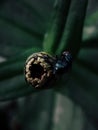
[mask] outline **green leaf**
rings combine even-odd
[[[33,13],[33,6],[36,7],[28,2],[24,1],[20,1],[16,2],[17,1],[12,1],[2,5],[3,7],[0,11],[0,20],[1,34],[1,38],[3,42],[4,40],[4,45],[2,41],[1,43],[2,43],[0,48],[2,48],[0,52],[1,52],[2,56],[8,57],[12,57],[7,60],[7,61],[0,64],[0,89],[0,100],[7,100],[20,97],[20,96],[24,96],[29,94],[27,93],[31,93],[36,90],[35,89],[33,90],[31,86],[29,89],[29,85],[27,85],[25,81],[24,70],[24,65],[26,60],[28,56],[35,52],[38,52],[44,50],[40,47],[42,46],[41,43],[43,39],[43,35],[45,31],[46,26],[45,24],[46,20],[49,15],[46,15],[51,12],[48,12],[49,8],[47,8],[48,4],[46,6],[46,13],[43,8],[44,7],[40,8],[44,10],[37,11],[39,10],[35,8]],[[36,1],[34,4],[38,4]],[[45,12],[43,15],[42,12]],[[38,16],[42,15],[41,16],[41,17]],[[18,8],[19,10],[16,9]]]
[[[0,80],[3,80],[7,78],[7,79],[20,74],[24,73],[24,68],[25,62],[28,56],[37,51],[41,51],[41,49],[39,48],[33,48],[31,49],[30,49],[19,56],[19,55],[7,61],[0,64]]]
[[[26,84],[23,73],[22,75],[19,75],[14,77],[0,82],[0,101],[4,101],[13,99],[23,96],[25,96],[32,93],[32,92],[37,91],[30,86]]]
[[[3,42],[4,43],[0,44],[1,48],[3,48],[0,52],[1,55],[4,56],[12,56],[18,53],[22,53],[20,52],[24,49],[25,51],[27,47],[28,48],[32,45],[37,46],[41,46],[42,38],[43,40],[43,35],[40,35],[38,32],[38,35],[34,32],[35,35],[33,35],[33,31],[31,35],[26,31],[26,32],[19,27],[20,26],[16,27],[18,26],[11,24],[13,23],[9,23],[6,19],[6,21],[2,19],[0,21],[1,30],[2,32],[1,39]],[[5,39],[4,40],[4,35],[7,38]]]
[[[60,53],[65,50],[69,50],[72,54],[74,59],[74,56],[75,58],[78,52],[79,52],[80,48],[81,39],[83,26],[85,17],[86,11],[88,0],[72,0],[71,2],[70,9],[68,14],[67,21],[65,25],[64,32],[60,43],[58,47],[57,52],[57,53],[61,54]]]
[[[86,0],[72,0],[71,2],[70,9],[68,14],[67,21],[65,26],[63,35],[57,51],[57,53],[61,53],[63,51],[67,49],[68,50],[72,53],[73,59],[77,56],[77,54],[79,51],[81,46],[79,45],[81,45],[82,35],[83,24],[85,19],[85,15],[87,6],[87,2],[89,1]],[[69,77],[70,80],[70,77],[71,73],[68,75],[70,76],[64,75],[62,81],[60,82],[61,86],[64,86],[62,87],[64,88],[60,87],[60,85],[56,85],[58,86],[57,90],[62,93],[62,89],[64,93],[65,91],[65,96],[66,94],[66,90],[67,92],[66,88],[67,86],[66,77]],[[74,66],[73,69],[74,71]]]
[[[48,4],[46,4],[45,8],[43,8],[44,4],[38,5],[39,7],[40,5],[42,10],[39,10],[37,6],[37,9],[35,5],[38,4],[38,1],[32,3],[28,3],[31,1],[22,1],[17,0],[19,1],[7,1],[3,3],[2,2],[2,7],[0,10],[0,48],[2,48],[0,51],[0,55],[1,55],[8,58],[18,54],[25,50],[25,49],[29,49],[30,47],[34,45],[35,46],[40,46],[41,48],[42,44],[43,36],[45,32],[46,26],[47,17],[49,17],[49,12],[50,14],[49,8],[47,8]],[[41,13],[46,12],[43,14]],[[51,5],[50,8],[51,10]],[[45,11],[43,10],[46,9]]]
[[[14,58],[10,60],[0,64],[0,100],[7,100],[17,98],[21,96],[24,96],[32,93],[33,92],[37,91],[34,89],[26,83],[24,73],[24,65],[26,60],[28,56],[37,51],[39,51],[42,49],[36,48],[34,49],[33,47],[30,51],[30,49],[24,53],[19,56],[15,57]]]
[[[70,5],[70,0],[63,0],[59,1],[59,0],[55,2],[54,9],[54,13],[52,17],[52,21],[50,23],[48,32],[45,34],[45,37],[43,45],[44,51],[51,53],[54,53],[54,55],[57,48],[60,43],[60,40],[63,33],[64,28],[68,13]]]

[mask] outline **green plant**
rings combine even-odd
[[[27,85],[24,79],[24,74],[23,70],[25,61],[28,56],[34,52],[43,51],[47,52],[53,55],[59,54],[64,50],[70,50],[73,56],[73,65],[71,74],[69,82],[67,83],[63,80],[59,82],[59,85],[56,84],[56,89],[48,90],[44,90],[44,96],[39,100],[44,100],[45,104],[48,101],[43,98],[46,97],[49,98],[50,103],[55,107],[57,93],[67,96],[72,100],[82,107],[86,113],[95,118],[98,118],[98,112],[97,114],[98,106],[97,101],[98,95],[97,97],[98,80],[97,82],[98,74],[98,63],[95,58],[96,58],[98,54],[97,50],[98,46],[97,44],[98,40],[97,36],[98,32],[95,28],[90,35],[87,30],[96,20],[98,13],[98,11],[85,19],[86,10],[87,8],[87,4],[88,0],[59,0],[55,2],[52,19],[50,22],[48,31],[46,34],[46,22],[48,19],[47,15],[41,8],[37,9],[36,6],[30,6],[30,2],[22,1],[23,0],[15,2],[24,8],[24,13],[29,7],[30,12],[26,12],[28,15],[31,12],[30,18],[32,19],[28,25],[29,20],[24,23],[24,16],[23,19],[17,14],[14,14],[6,11],[10,6],[6,7],[6,3],[0,13],[0,26],[6,33],[4,34],[10,37],[6,40],[11,44],[7,45],[9,50],[10,51],[6,52],[6,46],[5,50],[1,51],[1,55],[7,58],[7,61],[0,64],[0,101],[5,101],[14,99],[32,94],[36,94],[36,92],[40,92]],[[54,112],[52,108],[49,112],[52,116]],[[41,122],[36,117],[35,121]],[[49,127],[51,127],[51,121],[50,117],[50,121]],[[47,97],[45,93],[48,93],[49,96]],[[84,19],[85,21],[85,27],[84,24]],[[84,32],[82,31],[84,27]],[[43,37],[45,33],[45,38]],[[41,123],[39,126],[43,125]],[[34,4],[36,5],[36,1]],[[38,22],[39,20],[40,18],[40,22]],[[31,99],[29,102],[31,103]],[[33,24],[32,23],[34,19]],[[44,25],[43,23],[44,20]]]

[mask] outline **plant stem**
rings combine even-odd
[[[68,13],[68,12],[70,5],[70,1],[72,0],[56,0],[56,2],[54,8],[54,13],[52,17],[52,23],[50,22],[49,30],[48,33],[46,33],[43,45],[44,51],[46,51],[50,53],[55,53],[57,48],[59,45],[60,41],[64,28]]]

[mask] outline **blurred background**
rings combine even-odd
[[[98,85],[98,75],[96,74],[92,77],[84,68],[83,72],[77,74],[81,75],[88,79],[87,81],[88,85],[92,85],[91,93],[88,94],[81,90],[77,90],[77,87],[73,90],[71,87],[72,93],[69,97],[66,93],[64,94],[51,90],[53,89],[43,91],[36,93],[30,94],[22,97],[18,97],[15,99],[11,99],[7,101],[7,95],[4,102],[1,97],[0,108],[0,130],[97,130],[98,128],[98,97],[92,98],[90,96],[98,93],[97,89]],[[42,48],[42,44],[45,32],[47,31],[48,25],[51,18],[51,15],[53,11],[54,1],[55,0],[3,0],[0,3],[0,63],[5,62],[12,58],[17,56],[33,47]],[[87,61],[90,60],[89,64],[93,63],[97,68],[98,63],[96,63],[97,58],[98,54],[98,24],[98,0],[89,0],[83,32],[83,43],[85,43],[87,47],[91,47],[92,51],[88,52],[90,50],[86,47],[88,53]],[[1,73],[0,87],[5,87],[7,90],[7,87],[15,85],[25,85],[22,82],[23,75],[22,71],[18,71],[20,72],[10,78],[10,72],[6,78],[7,79],[3,79]],[[82,86],[85,81],[80,78],[78,81],[74,79],[69,85],[75,86]],[[1,96],[4,90],[0,88]],[[5,68],[3,73],[7,73],[6,68]],[[93,91],[94,84],[96,86]],[[91,81],[89,84],[89,80]],[[2,64],[1,67],[2,70]]]

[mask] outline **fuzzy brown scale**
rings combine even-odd
[[[44,52],[38,52],[40,53],[35,53],[30,56],[26,61],[25,68],[25,77],[26,81],[34,87],[36,88],[40,88],[44,86],[46,84],[47,84],[48,81],[52,78],[53,74],[53,64],[55,60],[55,58],[54,58],[48,54]],[[45,87],[47,87],[46,85]]]

